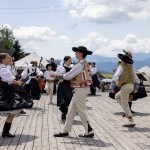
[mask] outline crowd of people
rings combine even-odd
[[[24,69],[18,79],[16,69],[14,66],[14,62],[13,58],[6,53],[0,53],[0,113],[4,113],[8,115],[5,122],[2,133],[2,137],[12,137],[16,136],[9,133],[11,125],[16,114],[21,113],[27,113],[22,109],[32,109],[33,104],[33,100],[40,100],[41,95],[44,91],[48,96],[50,104],[53,103],[53,95],[56,94],[56,88],[57,90],[57,105],[61,113],[61,119],[64,123],[64,127],[62,131],[58,133],[54,134],[54,137],[63,137],[68,136],[71,130],[74,118],[77,113],[78,113],[86,133],[78,135],[81,137],[94,137],[94,132],[87,115],[86,98],[87,95],[96,95],[96,89],[100,89],[100,83],[97,76],[97,70],[95,62],[89,63],[86,60],[87,55],[92,55],[92,51],[83,46],[78,47],[74,47],[71,49],[75,52],[75,56],[78,60],[78,63],[72,65],[72,60],[70,56],[65,56],[60,65],[58,67],[53,58],[52,57],[46,66],[46,71],[43,72],[40,68],[40,64],[36,61],[32,61],[30,66]],[[129,119],[129,123],[124,125],[124,127],[134,127],[135,123],[133,119],[132,113],[135,113],[131,110],[132,100],[134,95],[138,90],[138,86],[140,82],[134,71],[133,66],[134,62],[132,58],[132,53],[124,51],[124,54],[118,54],[118,57],[120,60],[118,67],[114,75],[112,84],[111,85],[111,90],[114,94],[114,98],[116,99],[123,109],[123,116]],[[117,85],[118,89],[117,92],[114,90]]]

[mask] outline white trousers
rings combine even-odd
[[[77,112],[86,131],[87,134],[88,132],[88,125],[89,123],[87,115],[86,99],[87,94],[89,94],[90,88],[88,87],[84,87],[86,88],[75,88],[74,90],[74,94],[72,98],[71,103],[70,103],[67,115],[65,124],[63,132],[70,132],[71,130],[72,125],[74,120],[74,118]]]
[[[50,95],[50,100],[52,100],[53,94],[54,84],[55,83],[51,82],[52,83],[46,82],[45,88],[46,92]]]
[[[132,114],[128,104],[129,100],[129,95],[134,89],[134,84],[123,84],[125,85],[121,86],[121,90],[116,94],[115,98],[119,103],[123,109],[124,113],[129,116],[132,116]]]

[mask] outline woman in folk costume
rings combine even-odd
[[[21,79],[23,80],[27,80],[24,87],[27,93],[30,93],[33,97],[33,99],[39,100],[41,96],[41,92],[38,84],[38,77],[40,77],[44,74],[43,73],[37,66],[37,61],[33,61],[31,62],[32,66],[24,69],[21,75]]]
[[[91,51],[87,50],[87,48],[83,46],[78,46],[80,47],[73,47],[72,49],[75,53],[76,57],[79,61],[70,71],[66,73],[59,77],[66,80],[71,80],[72,87],[74,88],[74,93],[71,102],[69,106],[68,112],[66,118],[65,125],[62,132],[59,133],[54,135],[56,137],[63,137],[68,136],[72,126],[74,118],[77,112],[81,119],[81,121],[85,129],[86,133],[84,134],[80,134],[79,137],[93,137],[94,135],[93,130],[90,125],[89,122],[87,115],[86,98],[90,91],[91,78],[90,71],[88,64],[85,58],[86,58],[87,55],[91,55],[92,53]]]
[[[54,71],[52,71],[52,64],[47,64],[46,67],[47,71],[45,71],[44,75],[45,81],[46,79],[45,89],[46,93],[50,96],[49,100],[50,98],[50,103],[52,103],[53,94],[54,86],[54,79],[55,78],[51,77],[54,73]]]
[[[68,107],[72,98],[73,94],[71,85],[69,84],[71,84],[69,80],[60,80],[58,84],[57,95],[57,105],[59,108],[62,114],[61,116],[61,120],[64,121],[66,120],[66,116],[68,111]],[[62,75],[70,71],[71,69],[70,64],[71,66],[72,61],[70,56],[65,56],[63,62],[63,64],[62,65],[57,67],[57,69],[55,73],[59,75]]]
[[[134,127],[135,125],[131,111],[128,104],[129,100],[129,96],[134,90],[135,77],[135,73],[133,67],[133,62],[132,58],[125,54],[118,54],[118,56],[121,60],[121,64],[119,65],[115,74],[113,78],[113,81],[117,83],[116,84],[119,88],[120,86],[120,90],[115,96],[115,98],[119,103],[123,109],[124,112],[123,117],[124,117],[128,118],[129,122],[129,123],[122,126],[127,127]]]
[[[14,60],[11,56],[10,60],[11,58],[11,62],[10,65],[7,66],[8,69],[10,69],[11,73],[16,77],[18,73],[17,72],[14,61]]]
[[[0,53],[0,79],[1,77],[0,85],[0,113],[3,114],[8,114],[8,116],[5,122],[2,133],[2,137],[6,137],[11,138],[16,136],[9,133],[9,132],[14,118],[16,114],[18,114],[22,109],[23,108],[28,108],[32,105],[32,101],[31,101],[27,103],[23,97],[19,97],[19,93],[21,92],[21,88],[22,82],[18,81],[16,81],[14,76],[7,67],[7,65],[10,65],[11,61],[10,56],[6,53]],[[17,93],[17,98],[16,96]]]
[[[18,73],[17,72],[16,66],[15,68],[14,58],[10,57],[11,60],[9,65],[7,67],[14,76],[15,76],[16,80],[18,80],[17,77]],[[21,113],[19,114],[25,114],[27,113],[23,110],[19,112]]]
[[[90,87],[91,95],[96,95],[96,87],[99,88],[100,91],[100,83],[97,76],[97,69],[96,64],[97,63],[93,62],[90,70],[91,71],[92,79],[92,83]]]

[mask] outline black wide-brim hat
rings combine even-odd
[[[83,46],[78,46],[80,47],[74,47],[71,49],[75,52],[81,52],[88,55],[92,55],[93,52],[88,50],[87,49],[87,48]]]
[[[131,57],[130,57],[127,55],[122,54],[118,54],[118,57],[123,61],[129,64],[133,64],[134,62]]]

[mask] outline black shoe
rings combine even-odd
[[[85,134],[87,133],[83,134],[79,134],[78,136],[81,137],[85,138],[83,137],[88,138],[93,138],[94,137],[94,133]]]
[[[22,110],[20,113],[21,114],[26,114],[26,112]]]
[[[124,124],[123,127],[135,127],[136,124]]]
[[[129,106],[129,107],[131,111],[131,113],[135,113],[135,112],[131,110],[132,105],[132,102],[128,102]]]
[[[2,133],[2,137],[5,138],[5,137],[12,138],[16,136],[9,133]]]
[[[65,137],[69,135],[69,133],[67,132],[61,133],[63,132],[60,132],[57,134],[52,135],[55,137]]]
[[[131,110],[131,113],[135,113],[136,112]]]

